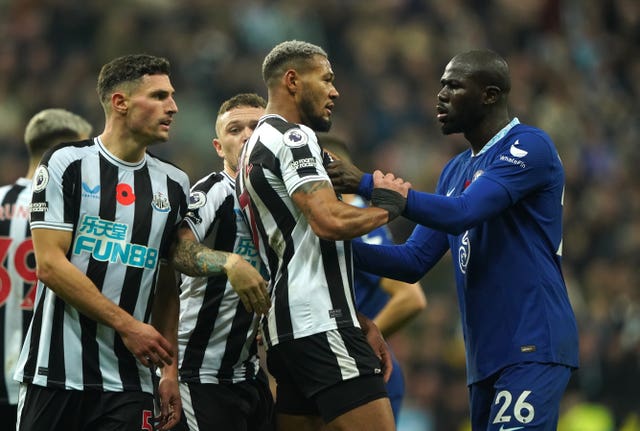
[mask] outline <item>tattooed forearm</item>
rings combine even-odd
[[[296,192],[300,191],[304,193],[309,194],[321,189],[332,188],[330,182],[326,181],[312,181],[314,182],[303,183],[296,191]]]
[[[224,272],[223,266],[224,266],[230,253],[221,251],[213,250],[195,241],[187,240],[179,240],[173,255],[173,263],[176,269],[185,274],[191,276],[209,276],[223,274]]]

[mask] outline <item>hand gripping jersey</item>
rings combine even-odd
[[[70,262],[88,276],[104,295],[140,321],[149,322],[159,260],[166,256],[174,230],[186,212],[189,189],[188,177],[183,171],[147,153],[140,163],[127,163],[110,154],[98,138],[61,145],[45,154],[34,176],[31,209],[31,227],[70,231],[73,235],[68,255]],[[16,377],[21,382],[62,389],[116,391],[139,390],[152,393],[150,370],[136,360],[113,329],[89,319],[67,304],[39,281],[33,316],[17,366]]]

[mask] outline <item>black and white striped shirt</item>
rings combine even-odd
[[[351,245],[349,241],[329,241],[320,239],[313,231],[302,212],[296,207],[291,196],[302,184],[315,181],[330,181],[322,163],[322,156],[315,132],[303,125],[293,124],[276,115],[267,115],[261,119],[250,139],[245,145],[241,156],[237,181],[239,202],[252,230],[253,239],[263,260],[269,268],[272,306],[262,325],[269,345],[342,327],[359,327],[354,306]]]
[[[18,398],[19,386],[13,377],[19,353],[31,318],[35,296],[36,272],[32,241],[29,226],[29,205],[31,201],[31,179],[19,178],[14,184],[0,187],[0,357],[2,361],[0,368],[0,405],[17,404]]]
[[[235,383],[254,378],[259,368],[255,338],[259,317],[253,313],[247,312],[229,282],[226,274],[209,277],[191,277],[183,276],[180,300],[180,319],[178,335],[179,355],[179,371],[181,381],[197,383]],[[226,173],[213,173],[197,182],[191,190],[189,211],[186,218],[198,241],[216,250],[234,252],[241,255],[260,271],[262,266],[260,259],[252,242],[249,230],[241,215],[235,194],[235,180]]]
[[[97,137],[92,140],[66,144],[46,153],[34,176],[31,209],[31,228],[57,229],[74,233],[67,258],[81,271],[87,275],[104,295],[140,321],[149,322],[159,260],[166,255],[175,228],[186,212],[189,183],[187,175],[176,167],[149,154],[140,163],[127,163],[110,154]],[[152,392],[150,370],[136,360],[113,329],[85,317],[39,282],[33,316],[18,363],[16,378],[22,382],[51,387],[76,390],[91,389],[106,391],[136,391]]]

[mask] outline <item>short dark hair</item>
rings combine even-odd
[[[107,102],[111,91],[121,84],[127,82],[134,82],[146,75],[153,75],[160,74],[170,76],[170,63],[166,58],[153,56],[146,54],[131,54],[116,58],[106,64],[102,67],[98,77],[97,88],[97,92],[100,100],[103,104]]]
[[[223,102],[219,109],[218,113],[218,117],[227,112],[235,108],[242,106],[247,106],[257,108],[266,108],[267,103],[265,99],[258,95],[254,93],[240,93],[230,98]]]
[[[295,40],[289,40],[281,43],[277,45],[268,53],[263,62],[262,69],[263,80],[269,87],[274,78],[281,76],[288,68],[300,69],[304,68],[306,62],[316,56],[328,57],[327,53],[320,47],[307,42]]]
[[[80,116],[66,110],[57,108],[51,108],[40,111],[31,118],[25,129],[24,140],[30,155],[36,157],[42,155],[46,150],[60,142],[73,141],[77,141],[83,136],[89,136],[92,131],[92,127],[90,123]]]

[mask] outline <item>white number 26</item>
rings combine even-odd
[[[531,394],[530,390],[524,390],[517,399],[512,409],[514,417],[517,421],[525,424],[531,422],[535,415],[534,407],[530,403],[526,402],[526,398]],[[493,423],[503,423],[508,422],[512,419],[507,413],[511,405],[513,398],[512,394],[508,391],[504,390],[497,394],[495,401],[496,405],[503,403],[497,413]]]

